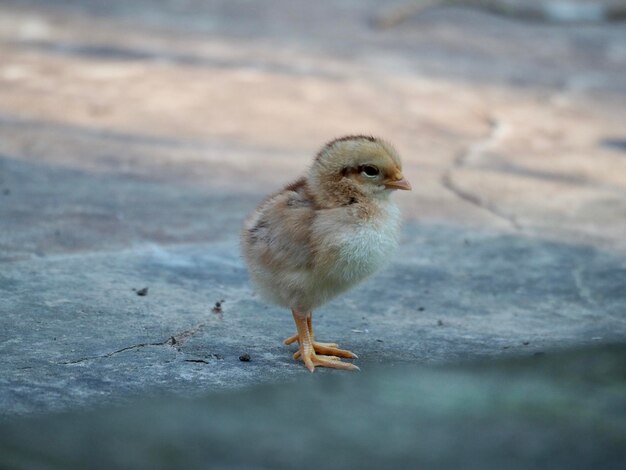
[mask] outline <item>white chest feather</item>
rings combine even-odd
[[[335,259],[333,265],[328,274],[333,280],[350,284],[357,282],[370,275],[390,260],[397,246],[397,239],[400,222],[400,216],[397,207],[390,203],[384,207],[384,211],[381,216],[374,219],[353,224],[334,234],[329,241],[334,248]]]

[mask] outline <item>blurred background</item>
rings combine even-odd
[[[240,222],[243,199],[251,201],[298,176],[324,142],[346,133],[371,133],[393,141],[403,156],[416,190],[402,201],[409,217],[525,231],[614,246],[624,243],[626,210],[625,110],[626,34],[623,21],[598,18],[598,10],[623,14],[624,3],[574,0],[558,4],[572,9],[554,20],[526,17],[527,9],[550,12],[551,1],[461,1],[417,10],[409,8],[421,2],[332,1],[315,4],[303,1],[109,1],[2,1],[0,31],[2,42],[0,151],[4,159],[2,188],[36,184],[45,202],[33,210],[23,210],[2,239],[3,257],[14,258],[34,252],[59,252],[122,246],[137,240],[176,242],[231,235]],[[102,185],[87,179],[106,176],[110,180],[166,181],[197,192],[189,201],[184,193],[150,195],[127,186],[101,196]],[[45,187],[33,182],[48,169],[75,169],[73,191],[59,191],[58,180]],[[217,232],[205,206],[216,197],[222,199],[221,209],[234,205]],[[519,17],[479,7],[494,3],[522,5]],[[7,172],[28,169],[29,179],[12,183]],[[14,198],[4,198],[3,211],[23,209]],[[51,235],[72,223],[71,234]],[[163,224],[159,214],[167,211],[170,224]],[[577,15],[590,21],[564,21]]]
[[[396,195],[406,220],[399,256],[387,271],[319,313],[319,331],[359,354],[367,384],[395,383],[390,367],[445,366],[462,361],[525,358],[539,390],[560,366],[558,361],[544,369],[534,361],[555,351],[623,344],[626,337],[626,2],[614,0],[492,0],[392,1],[96,0],[0,1],[0,415],[3,420],[116,404],[163,393],[180,398],[241,389],[241,400],[253,400],[257,385],[279,386],[303,379],[304,369],[280,342],[293,332],[289,313],[262,303],[250,288],[237,247],[241,222],[264,196],[300,176],[322,144],[344,134],[372,134],[392,141],[401,155],[413,192]],[[625,438],[624,401],[599,395],[597,415],[549,415],[558,425],[547,436],[524,420],[524,439],[512,427],[510,444],[523,457],[552,454],[595,465],[611,464]],[[421,460],[410,452],[411,440],[388,455],[413,455],[413,464],[437,463],[448,446],[474,438],[470,427],[455,435],[457,409],[469,396],[453,392],[427,406],[442,413],[440,436],[456,436],[459,440],[423,446]],[[578,368],[566,382],[527,406],[584,408],[589,384],[577,388]],[[427,381],[401,397],[364,383],[372,401],[432,397],[447,383],[436,372],[407,374]],[[4,449],[17,469],[40,447],[26,423],[24,434],[5,432]],[[59,453],[60,444],[44,450],[68,468],[97,462],[96,454]],[[610,366],[623,349],[598,356],[596,383],[625,379]],[[513,419],[507,406],[482,421],[482,401],[476,402],[474,427],[508,425]],[[475,379],[451,381],[474,397],[499,396],[498,374],[488,391]],[[590,454],[567,453],[593,429],[598,440]],[[49,426],[84,431],[100,418],[89,416],[81,428],[73,418]],[[215,432],[205,419],[195,429],[191,406],[184,429]],[[352,387],[352,379],[322,370],[317,376]],[[133,468],[154,468],[149,444]],[[116,422],[99,427],[98,440],[127,426]],[[246,419],[237,401],[230,416],[241,425]],[[160,422],[153,408],[134,422]],[[170,455],[185,455],[186,441],[179,438]],[[171,438],[164,423],[154,447]],[[595,425],[611,415],[613,421],[599,435]],[[577,399],[549,401],[566,389]],[[308,435],[313,441],[323,434],[319,422]],[[120,454],[116,443],[97,458]],[[288,466],[287,456],[272,463]],[[356,446],[363,456],[373,448]],[[262,451],[246,463],[259,463]],[[494,449],[477,445],[486,456]]]

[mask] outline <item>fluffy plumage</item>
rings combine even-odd
[[[303,359],[308,368],[312,371],[316,365],[348,369],[357,367],[340,361],[337,357],[357,357],[352,353],[327,345],[316,347],[311,324],[312,311],[373,273],[389,260],[396,247],[400,219],[398,209],[389,196],[393,189],[410,189],[408,182],[403,178],[400,158],[394,148],[386,141],[366,136],[348,136],[329,142],[320,150],[307,174],[302,178],[266,199],[245,222],[242,237],[242,249],[254,282],[266,300],[292,310],[299,334],[286,341],[299,340],[300,348],[295,356]]]

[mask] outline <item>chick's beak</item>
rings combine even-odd
[[[399,179],[395,180],[385,183],[385,187],[389,189],[410,190],[412,189],[411,185],[406,178],[402,177]]]

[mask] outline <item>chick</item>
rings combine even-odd
[[[403,176],[400,158],[395,150],[389,143],[374,137],[359,135],[335,139],[322,148],[305,176],[266,199],[245,222],[242,234],[242,249],[252,279],[262,296],[269,302],[291,309],[298,333],[284,341],[286,345],[298,341],[299,347],[293,358],[302,360],[311,373],[318,366],[358,371],[356,366],[339,358],[357,358],[354,353],[341,349],[334,343],[322,343],[315,340],[312,324],[312,311],[352,287],[373,273],[389,260],[396,247],[400,220],[399,210],[389,196],[393,190],[410,190],[411,186]]]

